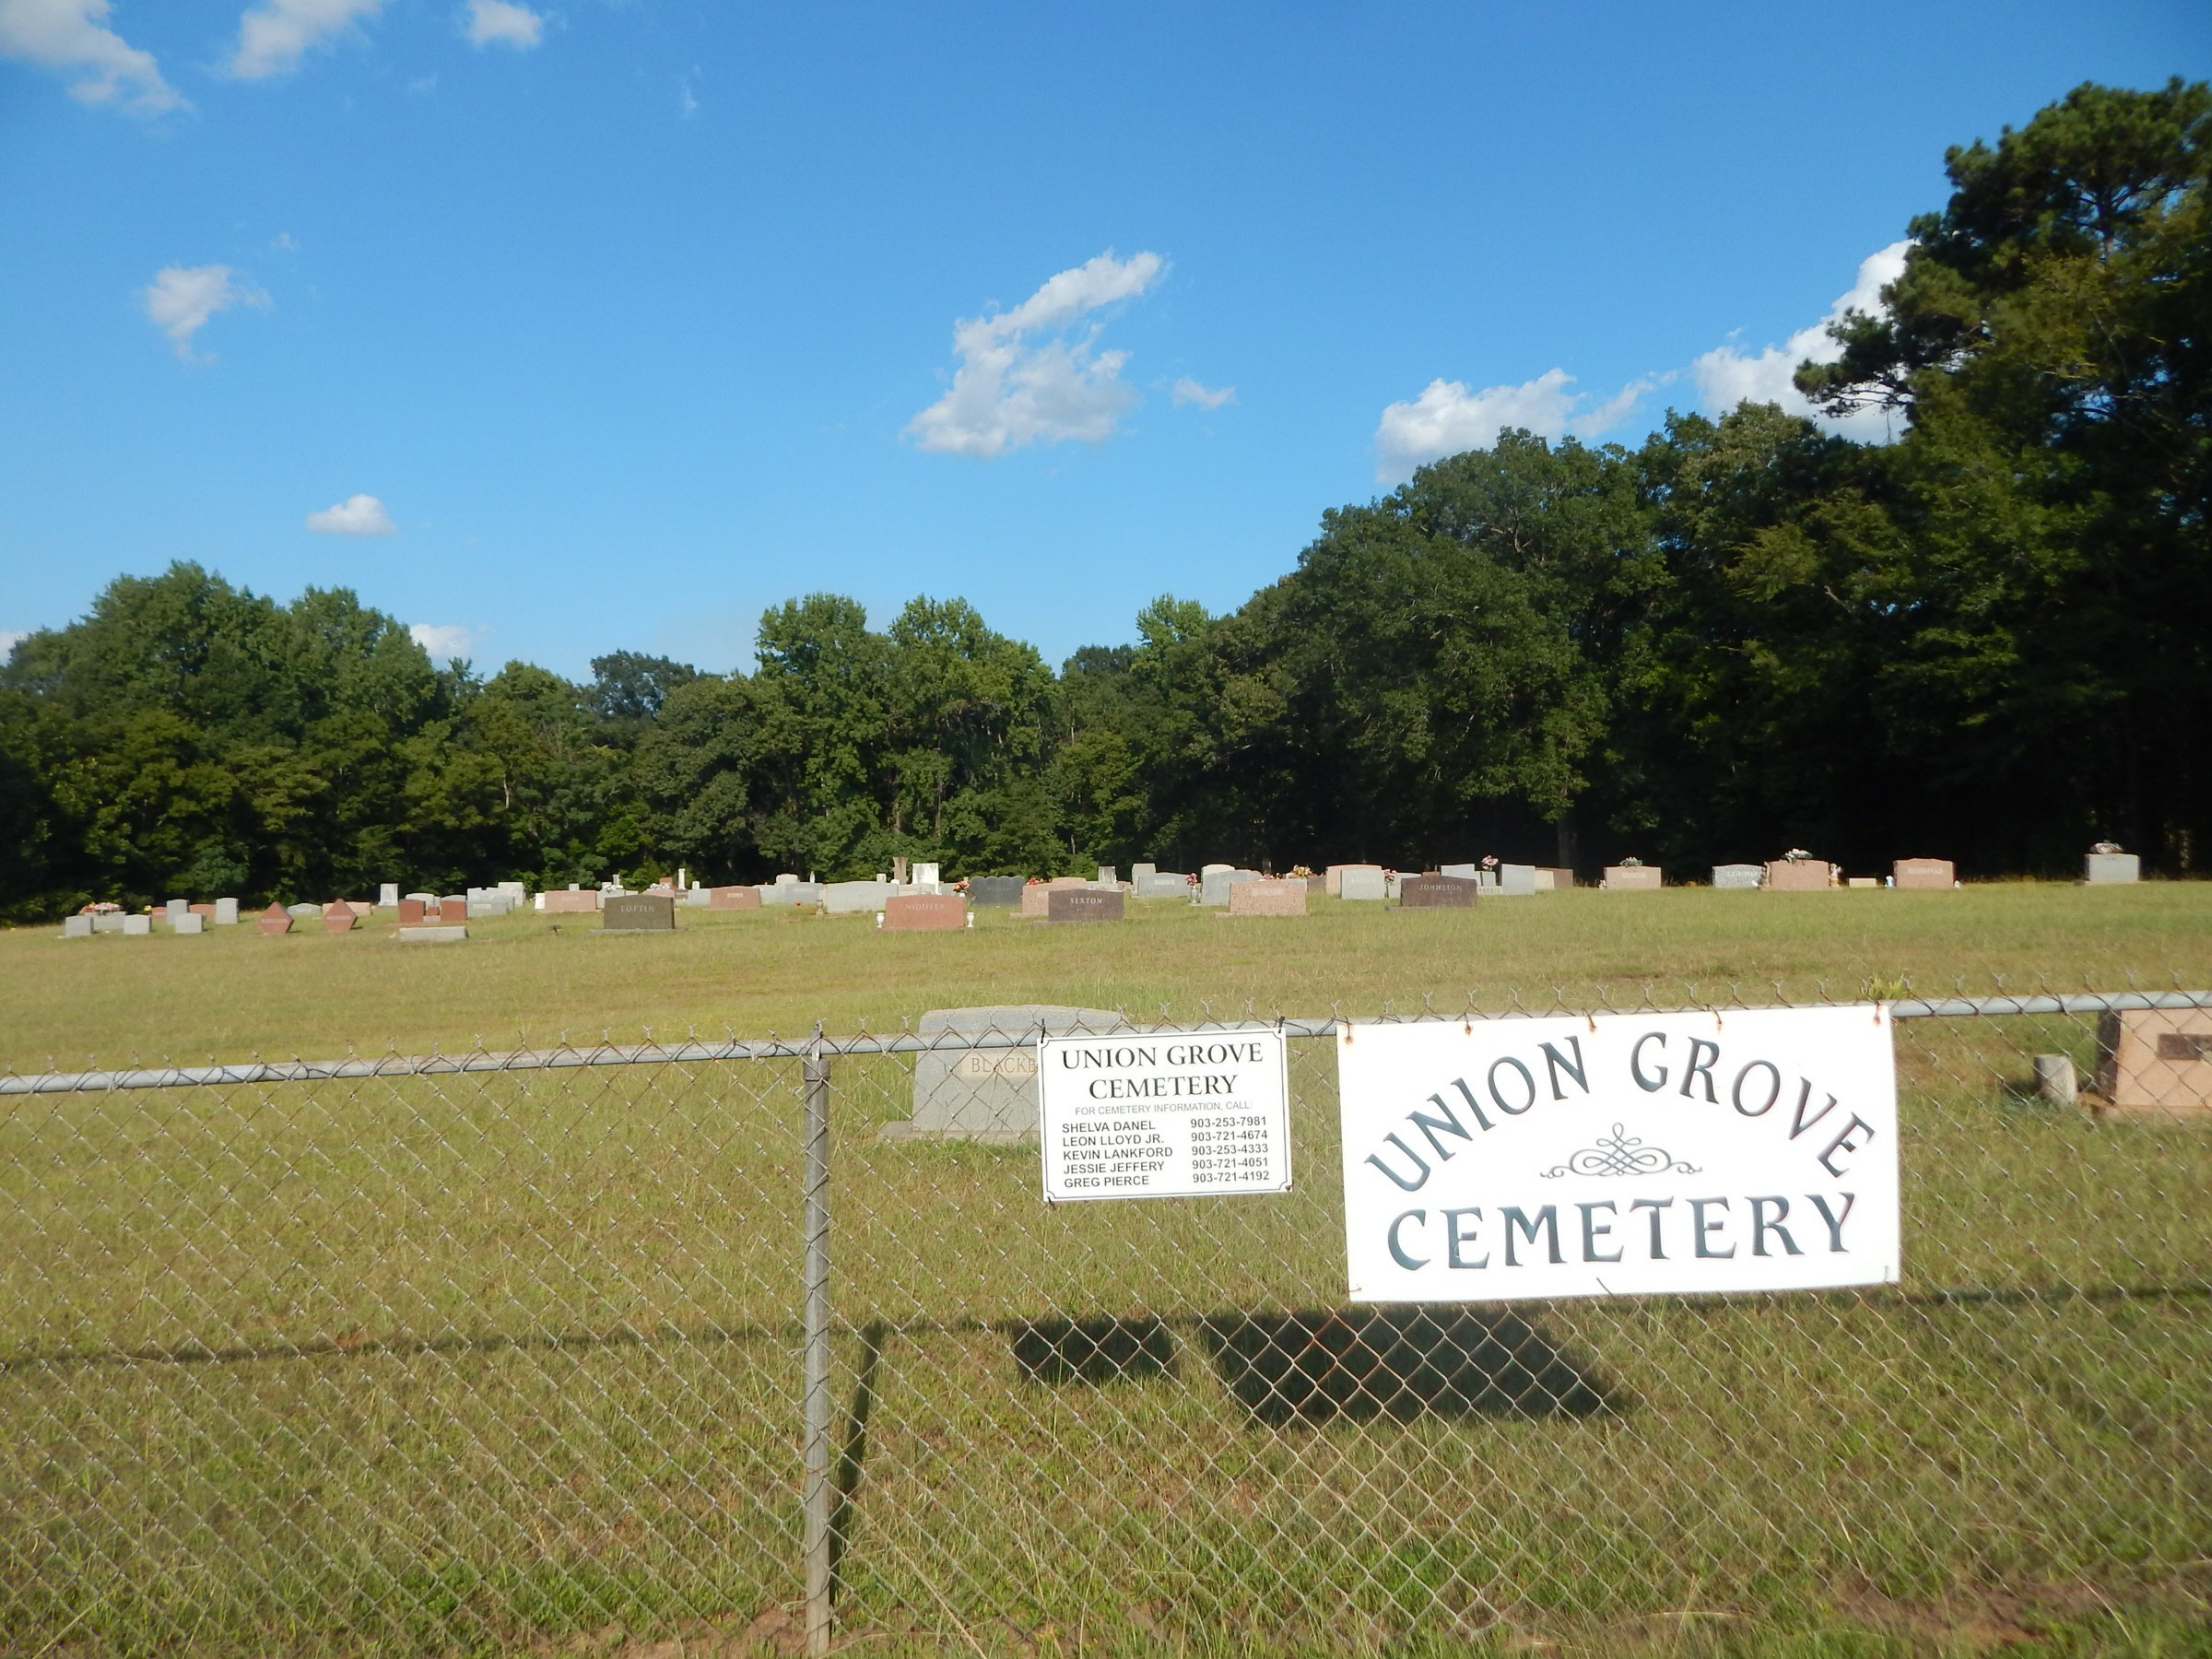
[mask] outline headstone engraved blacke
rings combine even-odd
[[[916,1035],[946,1044],[916,1054],[912,1120],[885,1125],[878,1135],[884,1140],[938,1139],[1008,1143],[1034,1137],[1038,1125],[1035,1035],[1040,1029],[1051,1033],[1106,1033],[1127,1029],[1123,1017],[1114,1011],[1066,1006],[1032,1005],[936,1010],[924,1013],[917,1023]],[[982,1049],[958,1045],[960,1037],[985,1033],[1027,1036],[1019,1046]]]
[[[675,901],[672,894],[641,894],[607,895],[601,905],[602,933],[644,933],[675,931]]]

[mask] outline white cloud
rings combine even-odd
[[[262,0],[241,15],[239,42],[227,68],[231,75],[241,79],[260,79],[294,70],[307,53],[330,41],[380,13],[385,0]]]
[[[1171,394],[1174,403],[1180,406],[1194,406],[1207,410],[1216,410],[1237,400],[1234,386],[1215,389],[1209,388],[1192,377],[1184,376],[1175,382]]]
[[[1392,403],[1384,409],[1375,434],[1378,481],[1389,484],[1403,482],[1419,466],[1444,456],[1491,445],[1502,429],[1520,427],[1553,441],[1570,435],[1584,438],[1595,436],[1620,423],[1641,397],[1673,376],[1634,380],[1605,401],[1585,408],[1589,394],[1572,391],[1573,377],[1555,367],[1531,382],[1471,390],[1465,382],[1433,380],[1414,401]]]
[[[1876,252],[1861,263],[1853,287],[1836,300],[1822,320],[1794,333],[1782,347],[1769,346],[1755,355],[1724,344],[1698,357],[1691,365],[1703,407],[1712,414],[1724,414],[1744,400],[1775,403],[1788,412],[1815,418],[1830,429],[1867,441],[1886,436],[1889,426],[1884,410],[1865,409],[1837,418],[1822,415],[1794,385],[1794,370],[1804,361],[1832,362],[1841,356],[1841,347],[1827,333],[1828,326],[1852,310],[1877,315],[1882,312],[1880,289],[1901,274],[1910,242],[1901,240]]]
[[[447,625],[415,623],[408,628],[412,639],[430,655],[449,662],[468,656],[479,630],[467,625],[453,624]]]
[[[540,45],[544,16],[511,0],[470,0],[465,30],[471,43],[480,48],[496,42],[524,51]]]
[[[377,536],[395,534],[397,528],[378,498],[365,493],[357,493],[344,501],[324,510],[309,512],[304,521],[306,529],[316,533],[359,536]]]
[[[166,83],[151,53],[131,46],[107,26],[111,0],[0,0],[0,53],[76,76],[69,89],[73,96],[90,105],[120,104],[142,114],[185,107],[185,100]]]
[[[1104,441],[1136,399],[1118,377],[1128,354],[1116,350],[1093,352],[1100,324],[1077,331],[1074,326],[1099,309],[1142,294],[1163,274],[1164,260],[1148,251],[1121,261],[1109,252],[1052,277],[1012,311],[956,323],[954,345],[959,359],[949,389],[905,428],[923,450],[992,457],[1036,441]]]
[[[221,264],[196,267],[168,266],[161,269],[141,296],[147,316],[168,335],[181,359],[198,360],[193,349],[193,336],[218,312],[240,305],[265,307],[271,303],[268,295],[250,284],[237,280],[231,268]]]
[[[0,630],[0,662],[5,662],[11,654],[17,645],[29,637],[28,630]]]

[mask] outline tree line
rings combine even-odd
[[[961,600],[916,598],[879,630],[853,599],[818,593],[763,616],[753,669],[721,676],[634,652],[598,657],[585,684],[516,662],[489,676],[433,661],[397,621],[336,589],[280,605],[191,564],[111,583],[83,619],[19,641],[0,676],[0,914],[32,919],[97,898],[330,896],[390,879],[438,888],[514,874],[548,886],[688,867],[707,880],[870,874],[904,853],[967,873],[1051,873],[1110,863],[1432,862],[1483,854],[1587,866],[1630,853],[1685,871],[1802,846],[1861,870],[1926,853],[1981,875],[2067,872],[2092,839],[2114,839],[2169,873],[2189,874],[2212,818],[2212,515],[2206,351],[2212,351],[2212,91],[2178,81],[2148,93],[2086,85],[1997,140],[1949,151],[1950,201],[1912,223],[1912,249],[1880,315],[1846,317],[1837,362],[1801,368],[1799,387],[1826,410],[1891,409],[1898,441],[1861,445],[1766,404],[1669,418],[1637,449],[1507,432],[1491,447],[1439,461],[1385,497],[1328,512],[1292,571],[1226,616],[1164,595],[1137,617],[1135,644],[1081,649],[1056,671]]]

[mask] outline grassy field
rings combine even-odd
[[[1734,985],[1747,1001],[1855,994],[1869,978],[1986,989],[2001,975],[2007,982],[2212,984],[2212,882],[2106,888],[2007,883],[1942,892],[1720,893],[1698,888],[1624,895],[1584,890],[1485,904],[1475,912],[1411,912],[1319,899],[1305,921],[1238,920],[1170,902],[1132,903],[1134,920],[1119,926],[1046,928],[985,911],[971,935],[878,935],[868,918],[681,911],[675,937],[599,937],[593,924],[525,915],[473,924],[466,947],[398,947],[386,923],[349,934],[260,937],[249,924],[194,937],[58,939],[58,928],[0,930],[0,1069],[76,1068],[86,1058],[325,1055],[357,1049],[426,1052],[698,1031],[746,1035],[894,1028],[930,1007],[1036,1002],[1171,1012],[1371,1013],[1432,997],[1452,1007],[1474,990],[1483,1006],[1587,999],[1724,997]]]
[[[912,1110],[909,1060],[841,1060],[833,1082],[841,1629],[854,1653],[1632,1652],[2212,1651],[2212,1131],[2204,1123],[2098,1121],[2031,1099],[2028,1054],[2091,1049],[2088,1024],[2053,1016],[1900,1026],[1908,1277],[1892,1291],[1399,1313],[1345,1310],[1333,1063],[1325,1043],[1293,1045],[1296,1192],[1284,1197],[1043,1207],[1033,1149],[877,1142],[875,1130]],[[798,1590],[798,1080],[793,1065],[757,1063],[29,1099],[0,1126],[0,1648],[24,1653],[573,1652],[650,1659],[790,1647]],[[894,1026],[933,1006],[1035,999],[1185,1014],[1458,1006],[1684,996],[1854,994],[1863,981],[2212,985],[2212,888],[2020,888],[1937,893],[1558,895],[1455,914],[1324,905],[1306,923],[1232,923],[1168,906],[1117,928],[1043,930],[992,916],[971,935],[880,937],[866,922],[688,914],[676,939],[606,939],[516,917],[451,950],[365,936],[57,941],[47,929],[0,935],[1,1061],[29,1065],[538,1043],[560,1038]]]

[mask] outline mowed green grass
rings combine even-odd
[[[1306,1015],[1461,1006],[1471,990],[1484,1006],[1641,999],[1767,999],[1857,995],[1865,981],[1904,978],[1928,989],[2033,984],[2212,983],[2212,882],[2099,888],[2026,883],[1971,887],[1952,892],[1571,892],[1487,902],[1473,912],[1415,912],[1316,898],[1305,920],[1241,920],[1170,901],[1132,902],[1129,923],[1051,928],[986,911],[970,934],[880,935],[870,918],[679,910],[677,935],[599,937],[594,920],[524,915],[474,924],[465,947],[399,946],[387,921],[340,936],[311,932],[263,939],[250,924],[197,936],[60,940],[58,926],[0,931],[0,1068],[26,1070],[141,1059],[314,1056],[391,1048],[404,1053],[706,1034],[894,1029],[930,1007],[1043,1001],[1191,1018],[1255,1011]]]
[[[1559,1302],[1359,1332],[1346,1348],[1333,1056],[1325,1041],[1293,1044],[1295,1192],[1281,1197],[1043,1206],[1033,1149],[878,1143],[912,1103],[910,1060],[845,1058],[832,1071],[841,1627],[856,1652],[1454,1652],[1545,1645],[1629,1651],[2212,1650],[2212,1124],[2088,1118],[2031,1099],[2029,1054],[2093,1049],[2089,1021],[2039,1016],[1900,1026],[1908,1276],[1897,1290],[1701,1301]],[[788,1643],[799,1585],[799,1089],[794,1064],[676,1065],[8,1100],[0,1128],[0,1648],[32,1653],[721,1652]],[[1043,929],[990,916],[971,935],[882,937],[865,921],[686,914],[676,939],[605,939],[515,917],[453,950],[349,936],[58,941],[44,929],[0,935],[6,1061],[35,1064],[491,1046],[700,1032],[881,1029],[942,1005],[1049,1000],[1172,1014],[1349,1011],[1587,1001],[1858,994],[1862,982],[2212,985],[2212,890],[2167,885],[2114,892],[2018,886],[1940,894],[1564,894],[1440,915],[1322,904],[1306,923],[1226,922],[1169,905],[1117,927]],[[1263,1385],[1294,1368],[1323,1377],[1331,1408],[1286,1414]]]

